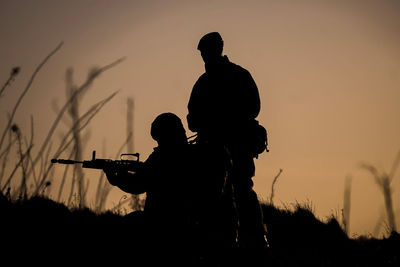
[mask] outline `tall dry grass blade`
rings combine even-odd
[[[68,97],[72,97],[71,102],[69,106],[68,112],[71,118],[73,124],[72,128],[72,133],[74,148],[74,156],[75,160],[82,161],[82,143],[80,131],[80,121],[79,110],[80,98],[78,94],[75,93],[75,91],[80,90],[73,85],[73,70],[69,69],[66,74],[67,86],[66,90]],[[84,174],[82,170],[81,166],[74,165],[72,170],[76,173],[78,189],[79,201],[79,207],[81,208],[85,206],[86,202],[84,191]],[[86,90],[82,90],[81,95],[86,91],[88,87],[85,87]]]
[[[49,130],[47,135],[41,147],[38,152],[39,156],[45,149],[54,132],[62,118],[65,112],[69,107],[69,106],[75,97],[76,97],[81,93],[85,91],[92,83],[96,77],[97,77],[102,73],[111,68],[115,66],[124,60],[124,58],[121,58],[105,66],[98,69],[97,69],[96,73],[90,75],[86,81],[82,84],[66,102],[58,114]],[[34,165],[38,161],[39,157],[37,157],[34,161]]]
[[[26,187],[27,180],[26,167],[24,161],[25,163],[25,156],[23,152],[21,136],[21,132],[18,126],[14,124],[12,127],[12,129],[15,134],[17,139],[18,149],[18,154],[21,160],[21,164],[20,165],[22,174],[21,177],[21,181],[20,185],[18,189],[20,199],[26,199],[27,197],[27,185]]]
[[[12,133],[10,130],[9,135],[9,139],[8,144],[4,151],[0,153],[0,158],[2,161],[2,163],[0,171],[0,187],[4,176],[6,167],[8,162],[8,157],[12,147],[15,143],[16,141],[17,140],[12,138]]]
[[[28,166],[29,164],[31,168],[31,172],[28,171],[28,179],[29,177],[29,173],[32,173],[35,185],[37,185],[38,182],[36,174],[35,168],[33,168],[33,162],[31,153],[28,151],[27,159],[28,163]],[[30,126],[30,130],[31,134],[30,137],[30,141],[25,140],[26,146],[27,147],[33,146],[34,138],[34,120],[32,115],[31,114]]]
[[[79,129],[80,131],[84,129],[94,117],[101,110],[103,106],[111,100],[118,92],[119,91],[116,91],[108,97],[100,101],[92,106],[85,114],[81,116],[79,120],[80,124],[80,128]],[[64,137],[60,143],[60,145],[55,154],[53,157],[58,157],[70,144],[73,140],[72,138],[68,141],[67,141],[70,136],[71,135],[72,135],[74,124],[64,136]]]
[[[90,110],[81,117],[80,120],[84,120],[81,124],[79,130],[79,131],[83,130],[98,113],[106,103],[107,103],[119,92],[117,91],[93,106]],[[61,154],[63,152],[70,146],[73,141],[73,138],[68,139],[72,132],[72,127],[67,134],[65,134],[63,139],[55,153],[53,154],[53,158],[58,158]],[[41,188],[44,184],[47,177],[48,173],[52,167],[51,163],[47,169],[44,173],[39,183],[39,185],[36,189],[34,194],[36,195],[40,192]]]
[[[385,216],[383,212],[382,212],[377,221],[375,225],[372,234],[373,232],[373,236],[377,237],[379,234],[381,230],[382,226],[384,223],[384,218]]]
[[[392,193],[391,184],[390,186],[391,181],[389,176],[386,175],[382,177],[382,189],[384,197],[385,205],[388,218],[388,223],[391,230],[392,231],[397,231],[396,227],[394,211],[392,197]]]
[[[133,98],[129,97],[127,100],[127,112],[126,131],[126,136],[131,138],[128,138],[127,141],[127,148],[129,153],[134,153],[134,141],[133,137],[134,109],[134,102]]]
[[[275,177],[272,183],[271,188],[270,203],[272,206],[273,204],[273,200],[275,193],[275,185],[279,177],[283,171],[281,168],[278,173]]]
[[[133,129],[134,123],[134,102],[133,98],[129,97],[127,99],[127,110],[126,131],[127,137],[131,136],[127,140],[127,149],[129,153],[133,153],[134,151],[134,127]],[[140,200],[139,195],[133,195],[132,193],[131,198],[131,208],[134,210],[138,210],[141,208],[140,205]]]
[[[375,167],[371,165],[366,163],[362,163],[361,165],[360,163],[360,167],[365,169],[369,171],[373,176],[376,184],[380,187],[382,187],[382,183],[380,177],[380,175],[378,171]]]
[[[103,185],[104,176],[104,172],[101,172],[99,177],[97,186],[95,196],[95,211],[98,212],[99,212],[100,196]],[[107,154],[106,149],[106,141],[107,140],[103,139],[102,148],[102,154],[105,155]]]
[[[67,202],[67,206],[70,207],[72,202],[73,194],[74,196],[75,184],[76,180],[75,177],[76,173],[74,172],[72,172],[72,176],[71,185],[69,196]]]
[[[343,214],[342,219],[344,230],[346,234],[349,234],[350,230],[350,218],[351,198],[351,188],[352,178],[350,175],[346,177],[345,182],[344,194],[343,207]]]
[[[386,211],[388,222],[388,226],[390,227],[391,231],[396,231],[396,227],[394,211],[393,207],[392,194],[391,184],[392,178],[385,172],[379,173],[377,169],[373,166],[369,164],[364,163],[359,166],[369,171],[374,177],[376,183],[379,187],[383,195]],[[392,167],[392,172],[394,173],[395,172],[395,168]],[[395,164],[397,164],[397,159],[396,157]]]
[[[23,157],[18,161],[13,170],[2,187],[0,191],[4,193],[6,189],[9,185],[10,184],[12,179],[14,176],[16,171],[17,171],[21,164],[24,159],[29,152],[30,154],[30,150],[31,150],[33,145],[31,145],[31,146],[27,148],[27,153],[26,151],[24,155],[23,153]]]
[[[63,44],[63,42],[61,42],[54,50],[49,53],[41,63],[37,66],[32,75],[27,85],[19,97],[12,111],[10,118],[9,118],[6,126],[0,139],[0,150],[2,146],[5,136],[7,132],[11,126],[16,112],[21,102],[28,91],[30,89],[33,82],[37,75],[41,69],[54,54],[60,49]]]
[[[66,165],[64,171],[62,179],[60,185],[58,194],[57,199],[58,202],[62,201],[61,200],[61,198],[64,187],[66,180],[67,175],[70,165]],[[71,158],[74,153],[74,152],[72,149],[71,152],[68,158]]]

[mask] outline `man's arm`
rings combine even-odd
[[[158,157],[156,152],[153,152],[137,171],[133,172],[115,169],[104,169],[110,184],[116,186],[125,192],[133,194],[141,194],[146,192],[149,190],[149,186],[154,179],[154,170],[157,169],[157,165]]]
[[[188,127],[192,132],[197,132],[200,124],[201,124],[200,119],[201,121],[201,94],[200,90],[202,82],[202,75],[196,82],[192,89],[188,104],[188,113],[187,117]]]
[[[243,88],[245,88],[244,95],[245,110],[247,111],[247,115],[249,119],[255,119],[258,115],[260,111],[261,106],[259,93],[258,88],[253,78],[250,73],[246,69],[243,76]]]
[[[141,194],[146,192],[146,185],[140,171],[136,173],[132,173],[127,171],[121,171],[109,169],[104,169],[104,171],[110,184],[119,188],[123,191],[132,194]]]

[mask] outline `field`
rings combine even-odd
[[[152,263],[166,264],[170,260],[173,264],[185,266],[350,266],[400,266],[400,235],[393,231],[389,237],[381,239],[362,236],[355,238],[348,238],[337,221],[332,217],[327,223],[317,219],[309,208],[299,205],[292,210],[276,208],[272,205],[263,204],[264,217],[268,230],[269,249],[252,251],[239,248],[223,249],[217,251],[197,250],[195,234],[188,244],[174,246],[174,240],[168,240],[168,229],[163,229],[163,222],[160,220],[158,229],[152,229],[152,233],[158,235],[158,240],[150,244],[146,241],[150,240],[145,231],[140,212],[124,215],[108,212],[96,213],[86,208],[69,208],[45,197],[36,197],[13,201],[2,194],[0,200],[1,221],[3,253],[17,253],[22,256],[18,260],[32,263],[40,263],[49,259],[66,259],[74,261],[100,262],[104,260],[112,260],[126,262],[133,266],[141,266]]]

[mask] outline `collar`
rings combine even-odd
[[[217,72],[226,64],[230,62],[228,57],[225,55],[224,55],[217,60],[211,64],[205,64],[205,67],[206,73],[213,73]]]

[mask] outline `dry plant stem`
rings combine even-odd
[[[17,139],[12,139],[12,135],[10,132],[9,137],[9,141],[7,146],[0,154],[0,159],[2,159],[2,158],[7,156],[12,146],[15,144],[16,140]]]
[[[373,231],[373,236],[378,236],[379,233],[383,224],[385,215],[383,214],[385,213],[381,213],[381,214],[376,223]]]
[[[22,93],[18,99],[12,111],[10,118],[9,118],[5,129],[4,130],[0,140],[0,149],[1,149],[5,136],[7,132],[11,126],[12,123],[16,112],[22,100],[30,88],[36,76],[49,59],[60,49],[63,44],[63,42],[61,42],[49,55],[45,57],[45,58],[37,67],[33,73],[27,85]]]
[[[127,137],[131,136],[132,137],[127,139],[127,148],[128,152],[133,153],[134,151],[133,125],[134,121],[134,102],[133,98],[129,97],[127,100],[127,108],[126,127]],[[131,197],[132,209],[136,210],[140,209],[140,202],[139,195],[133,195],[132,193]]]
[[[27,157],[28,165],[32,166],[31,167],[31,171],[33,175],[33,179],[36,186],[38,182],[36,174],[35,168],[33,168],[33,162],[32,157],[30,152],[29,150]],[[26,147],[30,147],[31,145],[33,148],[34,132],[34,122],[32,114],[31,117],[31,122],[30,126],[31,130],[31,135],[29,143],[25,140],[26,144]],[[29,171],[28,173],[30,173]]]
[[[19,190],[19,198],[22,199],[26,198],[27,196],[27,189],[26,184],[27,180],[26,173],[26,168],[24,163],[25,159],[25,156],[22,151],[22,144],[20,132],[18,131],[16,134],[17,138],[18,148],[18,153],[20,157],[21,161],[20,168],[21,166],[22,176],[21,182],[18,192]]]
[[[4,84],[0,90],[0,98],[1,98],[3,93],[6,88],[10,83],[13,79],[13,77],[14,77],[11,73],[8,79],[5,84]]]
[[[0,158],[1,160],[2,158],[2,164],[0,174],[0,186],[1,184],[1,183],[5,173],[5,169],[8,161],[8,156],[11,150],[11,148],[14,144],[16,141],[17,140],[12,138],[12,134],[10,131],[9,136],[9,141],[7,146],[5,150],[1,153]]]
[[[280,169],[278,174],[275,177],[272,183],[271,188],[270,203],[272,206],[273,204],[273,202],[275,185],[279,177],[283,171],[284,170]]]
[[[396,231],[396,227],[395,218],[393,207],[392,196],[391,182],[393,178],[398,165],[400,161],[398,154],[392,166],[391,172],[391,176],[385,173],[379,174],[378,170],[373,166],[369,164],[361,164],[361,168],[368,170],[373,176],[377,185],[378,185],[382,192],[384,197],[385,206],[388,220],[389,228],[390,226],[391,231]]]
[[[384,196],[385,205],[388,218],[389,228],[390,226],[391,231],[396,231],[396,227],[394,211],[393,207],[392,196],[392,192],[390,182],[390,178],[387,176],[386,176],[382,178],[382,188]]]
[[[39,150],[38,155],[40,155],[44,150],[59,123],[63,116],[65,112],[75,97],[76,97],[86,89],[93,81],[93,80],[103,72],[113,67],[123,61],[125,59],[118,59],[118,60],[97,70],[96,73],[89,76],[87,81],[76,90],[73,94],[67,101],[61,109],[59,113],[53,123],[42,145],[42,146]],[[38,157],[34,160],[35,165],[37,163]]]
[[[101,110],[103,106],[115,96],[118,92],[114,92],[114,93],[105,99],[104,99],[91,107],[88,112],[87,112],[79,119],[79,123],[80,122],[82,122],[80,128],[79,129],[80,131],[84,129],[97,113]],[[57,151],[54,156],[54,157],[58,157],[71,143],[73,139],[68,140],[67,142],[68,137],[72,134],[73,130],[73,125],[65,135]],[[85,119],[87,120],[83,123],[82,121]]]
[[[61,183],[59,189],[57,200],[59,202],[61,201],[61,197],[63,190],[67,175],[69,168],[70,165],[66,165],[64,170],[63,177],[61,181]],[[73,149],[70,154],[68,158],[71,158],[74,153]]]
[[[348,234],[350,230],[350,217],[351,197],[351,184],[352,178],[351,176],[347,176],[345,182],[344,196],[343,207],[343,215],[342,217],[344,230],[346,234]]]
[[[29,153],[30,153],[30,151],[33,145],[31,145],[31,146],[27,148],[27,152],[23,155],[23,158],[19,160],[19,161],[16,165],[6,181],[1,190],[3,192],[5,192],[5,190],[10,183],[10,182],[12,179],[16,171],[17,171],[26,155]]]
[[[13,80],[15,79],[16,75],[20,72],[20,68],[18,67],[14,67],[16,68],[13,68],[8,79],[5,84],[4,84],[0,90],[0,98],[2,97],[3,93],[8,85],[10,85]]]
[[[75,156],[75,160],[82,161],[82,145],[80,133],[79,128],[80,128],[80,124],[78,108],[78,99],[75,98],[71,103],[70,108],[70,113],[73,123],[72,132],[74,147]],[[78,184],[79,204],[80,207],[84,207],[86,202],[84,191],[84,174],[81,167],[82,166],[74,165],[74,171],[76,174]]]
[[[38,187],[40,187],[45,184],[45,182],[47,178],[47,173],[49,170],[49,163],[45,161],[45,159],[50,151],[52,147],[53,142],[50,142],[45,156],[41,155],[40,156],[40,161],[39,176],[40,178],[37,184],[37,188],[34,194],[36,195],[40,192]],[[32,171],[34,169],[33,167]]]
[[[72,172],[72,180],[71,185],[70,192],[67,203],[69,204],[66,206],[70,207],[71,205],[72,198],[74,194],[75,180],[76,180],[75,177],[76,173],[74,172]]]
[[[113,67],[123,61],[124,59],[122,58],[93,72],[91,74],[86,82],[76,90],[74,92],[61,109],[59,113],[53,123],[36,157],[33,162],[33,167],[35,166],[43,153],[60,121],[62,119],[65,112],[71,103],[78,95],[86,90],[96,77],[100,75],[103,72]],[[114,93],[109,97],[104,100],[99,102],[98,105],[94,105],[91,110],[94,109],[93,113],[80,129],[81,131],[100,110],[116,93]],[[35,193],[36,194],[40,193],[41,188],[44,184],[47,177],[48,172],[51,168],[51,164],[43,175],[38,187],[36,188]],[[53,157],[57,157],[71,144],[68,141],[66,146],[65,143],[61,143],[61,144],[58,150]],[[69,135],[65,135],[65,139],[67,139]],[[73,131],[72,127],[69,133]],[[73,139],[70,140],[72,143]],[[88,116],[87,112],[86,116]]]
[[[104,105],[114,97],[117,93],[117,91],[110,96],[105,99],[94,105],[96,109],[92,109],[82,116],[80,120],[84,119],[84,117],[86,121],[80,125],[79,131],[83,130],[90,122],[97,113],[101,110]],[[73,137],[67,141],[68,137],[70,136],[72,132],[72,127],[69,132],[65,135],[59,147],[56,152],[53,156],[53,158],[58,158],[63,151],[68,148],[73,141]],[[48,173],[52,167],[52,165],[48,165],[47,169],[44,173],[40,181],[39,180],[39,185],[36,189],[35,191],[35,195],[39,193],[41,188],[45,183]]]
[[[96,191],[95,198],[95,210],[96,212],[100,212],[99,210],[100,198],[100,194],[103,187],[104,179],[104,172],[105,171],[101,172],[99,177]],[[104,156],[106,153],[106,141],[104,138],[103,143],[102,150]]]

